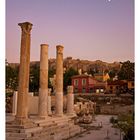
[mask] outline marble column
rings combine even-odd
[[[74,113],[74,99],[73,90],[73,86],[68,86],[67,89],[67,115],[73,115]]]
[[[15,115],[16,115],[17,111],[17,102],[18,92],[16,91],[14,91],[13,96],[12,109],[12,114]]]
[[[28,22],[23,22],[25,23],[19,23],[18,25],[20,26],[22,31],[21,36],[21,44],[20,55],[20,59],[19,76],[19,83],[18,92],[17,109],[16,120],[19,120],[20,124],[24,123],[27,120],[28,116],[28,98],[29,82],[29,76],[30,60],[30,43],[32,24]]]
[[[57,56],[56,61],[56,90],[55,101],[56,105],[55,103],[56,111],[56,116],[62,116],[63,114],[63,49],[64,47],[60,45],[56,46],[57,51],[56,54],[56,58]]]
[[[38,112],[39,111],[38,113],[39,117],[46,118],[48,115],[48,45],[46,44],[41,44],[41,48],[40,61],[40,81],[39,96],[39,108]]]
[[[52,115],[51,106],[51,88],[49,88],[48,91],[48,114],[51,115]]]

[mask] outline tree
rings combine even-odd
[[[38,92],[39,91],[39,87],[40,73],[40,66],[36,64],[34,65],[30,68],[30,76],[29,87],[29,91],[32,92]],[[51,77],[55,74],[55,70],[51,69],[53,70],[49,70],[48,73],[48,88],[52,88],[51,82],[50,81],[50,77]]]
[[[53,77],[54,75],[55,73],[56,75],[56,70],[54,69],[49,69],[48,73],[49,77]]]
[[[123,140],[134,140],[134,114],[128,114],[126,115],[120,115],[118,118],[118,127],[122,130],[120,131],[124,132],[124,136]]]
[[[134,63],[130,62],[131,61],[127,61],[120,64],[122,64],[122,65],[120,70],[118,74],[118,79],[121,80],[134,80]]]
[[[116,75],[117,72],[114,70],[110,70],[109,73],[110,80],[114,80],[113,79]]]
[[[99,72],[99,71],[95,66],[94,68],[90,68],[87,72],[87,73],[92,75],[93,77],[94,75],[94,74]]]
[[[19,67],[12,68],[12,67],[7,65],[6,68],[6,88],[15,91],[13,90],[17,90],[18,86],[18,79]]]
[[[71,77],[75,75],[78,75],[78,72],[72,68],[68,69],[64,74],[64,80],[63,78],[64,82],[64,86],[62,87],[64,87],[64,91],[66,91],[68,85],[71,85],[72,83]]]
[[[121,114],[117,117],[119,118],[115,121],[114,120],[116,119],[112,118],[111,117],[110,121],[113,125],[121,130],[122,133],[123,131],[124,135],[123,140],[134,140],[134,114]]]
[[[34,65],[30,68],[30,72],[29,83],[29,91],[32,92],[38,92],[39,90],[39,66],[35,64],[36,65]]]

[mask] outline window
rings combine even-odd
[[[86,85],[86,79],[82,79],[82,85]]]
[[[100,90],[103,94],[104,90],[104,89],[100,89]]]
[[[90,93],[93,93],[94,92],[92,87],[91,89],[90,87]]]
[[[78,88],[75,88],[74,91],[74,93],[78,93]]]
[[[75,79],[74,82],[74,86],[78,86],[78,79]]]
[[[99,93],[99,89],[96,89],[96,93]]]
[[[82,93],[85,93],[86,91],[86,89],[84,88],[82,88]]]

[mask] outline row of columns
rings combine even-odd
[[[51,100],[50,91],[48,89],[48,44],[41,44],[41,48],[40,63],[40,81],[39,98],[39,116],[44,118],[48,116],[48,113],[51,114]],[[56,52],[56,87],[55,104],[55,109],[56,107],[55,114],[57,116],[63,116],[63,46],[59,45],[57,46],[56,47],[57,51]],[[73,114],[73,101],[74,103],[73,94],[73,88],[72,86],[68,86],[67,105],[67,114]],[[49,91],[49,93],[47,92]]]
[[[21,41],[20,60],[19,79],[18,96],[17,104],[17,108],[16,119],[22,122],[26,119],[28,118],[28,95],[29,83],[29,79],[30,51],[30,35],[32,27],[32,24],[28,22],[23,22],[25,23],[21,23],[17,24],[21,27],[22,32],[21,37]],[[48,97],[48,45],[46,44],[41,44],[40,63],[40,79],[39,98],[39,111],[38,113],[40,117],[46,118],[48,115],[48,108],[50,100],[50,97]],[[57,46],[56,47],[56,93],[55,98],[56,115],[58,116],[62,116],[63,114],[63,49],[64,47],[60,45],[59,45]],[[69,87],[68,89],[68,93],[67,106],[68,114],[73,114],[73,91],[72,87]]]

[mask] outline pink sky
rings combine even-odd
[[[108,0],[69,0],[60,0],[58,3],[58,0],[31,0],[29,1],[25,0],[23,1],[16,0],[12,1],[6,1],[6,57],[9,62],[19,62],[21,30],[17,23],[28,21],[33,23],[32,35],[31,42],[31,61],[40,60],[40,44],[45,43],[49,44],[49,57],[55,58],[56,50],[56,45],[60,44],[64,46],[64,57],[71,56],[74,58],[78,58],[82,59],[93,60],[93,61],[99,59],[103,61],[111,62],[116,61],[125,61],[127,60],[134,61],[134,0],[111,0],[109,3]]]

